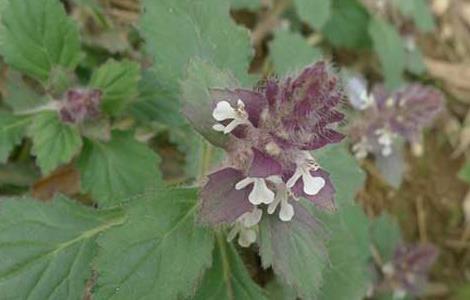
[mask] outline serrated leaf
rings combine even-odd
[[[45,104],[46,102],[45,97],[40,95],[30,87],[26,83],[23,79],[20,73],[16,72],[8,72],[5,89],[4,100],[5,102],[15,113],[19,113],[30,110],[34,107],[37,107]]]
[[[270,44],[270,52],[274,65],[275,71],[279,74],[285,74],[289,72],[298,70],[306,65],[311,64],[320,59],[322,54],[320,50],[309,45],[306,41],[300,34],[287,31],[276,31],[273,41]],[[287,48],[286,45],[290,45]]]
[[[193,127],[198,132],[211,143],[217,146],[223,146],[229,138],[225,135],[212,129],[214,123],[212,115],[213,105],[213,100],[209,89],[218,88],[235,88],[238,84],[230,73],[222,71],[214,66],[200,59],[196,59],[191,61],[188,67],[186,79],[181,83],[182,91],[182,97],[183,113],[189,121]]]
[[[211,232],[206,228],[199,227],[195,223],[197,207],[197,191],[193,189],[166,190],[157,191],[140,199],[129,203],[128,210],[129,219],[125,225],[112,229],[101,236],[98,241],[100,249],[96,264],[99,275],[94,299],[118,300],[162,299],[168,300],[191,296],[198,280],[202,275],[204,270],[210,265],[212,257],[213,239]]]
[[[269,215],[263,217],[260,227],[259,238],[258,243],[263,267],[266,268],[272,266],[274,271],[282,280],[285,283],[294,289],[299,297],[305,299],[316,299],[323,281],[323,272],[328,264],[328,256],[324,247],[325,236],[322,227],[314,218],[309,211],[302,207],[303,204],[309,207],[309,203],[298,204],[293,202],[295,214],[294,218],[288,222],[281,221],[278,216]]]
[[[102,97],[102,109],[106,112],[112,115],[116,115],[122,112],[130,102],[132,102],[138,96],[138,82],[140,78],[140,68],[138,64],[134,62],[126,60],[119,62],[111,59],[95,71],[90,81],[90,86],[101,90],[103,94]]]
[[[353,204],[351,204],[330,215],[324,215],[321,219],[329,234],[330,238],[327,245],[330,261],[329,265],[324,274],[324,284],[321,288],[321,299],[350,300],[359,300],[364,299],[371,280],[369,271],[370,263],[370,254],[369,247],[370,243],[369,228],[369,222],[361,207]]]
[[[321,149],[322,150],[313,152],[313,154],[320,164],[322,168],[328,171],[336,190],[336,203],[339,208],[352,204],[357,193],[363,185],[365,179],[365,175],[355,159],[349,154],[343,143],[329,146]]]
[[[54,0],[26,0],[18,1],[10,0],[4,10],[1,19],[3,24],[0,28],[0,51],[9,65],[41,81],[46,82],[52,70],[58,67],[73,71],[80,58],[80,45],[78,29],[75,23],[68,18],[60,1]]]
[[[157,154],[145,145],[136,141],[131,133],[121,132],[113,132],[111,141],[105,142],[85,140],[84,148],[77,162],[80,173],[82,187],[85,192],[89,192],[97,203],[102,207],[116,204],[125,201],[130,197],[143,193],[146,189],[154,186],[161,182],[161,175],[159,169],[160,159]]]
[[[322,28],[328,20],[330,16],[332,4],[330,0],[294,0],[297,12],[302,20],[303,21],[311,25],[318,30]]]
[[[400,229],[398,224],[395,219],[391,216],[387,214],[383,214],[383,215],[376,219],[372,221],[370,229],[372,241],[373,244],[384,263],[390,261],[393,257],[396,248],[402,240]]]
[[[86,207],[62,197],[58,197],[53,202],[44,203],[31,199],[2,199],[0,213],[0,299],[29,299],[33,300],[54,299],[63,299],[78,300],[83,298],[86,282],[92,275],[91,264],[96,251],[95,239],[97,235],[116,225],[123,223],[125,218],[121,210],[97,211]]]
[[[214,250],[212,267],[206,271],[205,276],[196,292],[193,300],[262,300],[267,298],[263,291],[251,278],[244,265],[242,260],[233,245],[226,242],[218,237],[217,244]]]
[[[31,127],[30,126],[28,134],[32,139],[33,143],[32,152],[36,157],[39,166],[44,174],[48,174],[59,166],[66,163],[70,162],[73,157],[80,152],[82,145],[82,140],[79,132],[77,128],[71,125],[62,123],[59,119],[57,112],[45,112],[34,117]]]
[[[405,50],[400,35],[393,26],[380,19],[375,18],[371,20],[369,27],[369,33],[373,42],[374,49],[378,56],[381,63],[387,87],[392,90],[400,87],[403,79],[402,76],[405,69]]]
[[[180,106],[177,98],[176,98],[164,88],[153,72],[145,70],[139,83],[139,99],[132,106],[131,110],[133,114],[139,121],[146,122],[154,121],[171,127],[186,124],[180,112]]]
[[[146,50],[154,59],[153,69],[163,85],[173,91],[178,91],[178,81],[183,76],[186,66],[192,58],[199,58],[204,59],[220,68],[230,70],[243,82],[247,82],[247,73],[252,54],[248,31],[236,25],[229,15],[229,0],[162,0],[158,1],[146,0],[144,4],[144,13],[140,25],[140,31],[146,41]]]
[[[323,28],[323,33],[330,43],[337,47],[356,48],[364,48],[369,47],[371,42],[367,30],[370,17],[367,11],[358,0],[332,0],[331,18],[330,18]]]
[[[5,163],[8,159],[10,153],[16,145],[20,143],[25,133],[27,127],[31,121],[30,117],[19,116],[15,116],[7,112],[0,111],[0,163]]]

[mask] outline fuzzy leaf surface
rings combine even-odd
[[[223,240],[217,240],[217,244],[214,250],[212,266],[206,273],[199,287],[193,300],[265,300],[266,296],[263,291],[251,278],[240,256],[237,252],[233,245]]]
[[[80,60],[80,44],[78,28],[72,19],[68,18],[62,4],[56,0],[24,0],[20,1],[10,0],[4,9],[1,19],[2,23],[0,27],[0,51],[9,65],[45,83],[54,68],[61,68],[72,71]]]
[[[330,16],[331,10],[331,0],[294,0],[297,12],[302,20],[316,29],[321,29],[328,20]]]
[[[10,153],[16,145],[20,143],[31,120],[31,119],[27,117],[15,116],[8,112],[0,111],[0,163],[5,163],[8,159]]]
[[[104,111],[112,115],[118,115],[131,102],[138,96],[138,84],[140,77],[140,68],[137,63],[126,60],[119,62],[111,59],[95,71],[90,81],[90,87],[102,90],[102,107]]]
[[[79,132],[76,127],[60,122],[57,112],[46,112],[35,116],[32,125],[29,129],[29,135],[33,141],[32,153],[36,156],[37,163],[44,174],[48,174],[49,173],[61,165],[70,162],[73,157],[80,152],[82,145],[82,140]]]
[[[0,209],[0,298],[4,299],[59,300],[65,299],[76,300],[83,299],[86,282],[92,275],[91,264],[96,252],[96,236],[114,226],[123,223],[125,218],[121,210],[115,210],[98,211],[81,205],[64,197],[58,197],[53,201],[46,204],[30,198],[12,198],[2,199]]]
[[[130,197],[138,195],[161,181],[161,176],[159,168],[160,160],[159,156],[153,151],[145,145],[135,140],[132,134],[124,132],[113,132],[111,141],[105,142],[86,140],[83,151],[78,160],[77,165],[81,174],[81,182],[83,189],[91,194],[95,201],[102,207],[116,204],[120,202],[124,201]]]
[[[179,189],[177,190],[162,190],[146,195],[135,201],[129,202],[128,211],[128,222],[122,226],[114,228],[101,236],[98,240],[100,251],[96,262],[97,270],[99,274],[95,296],[96,300],[159,299],[173,300],[191,296],[205,269],[210,266],[212,258],[213,242],[213,236],[209,229],[196,225],[197,193],[196,189]]]
[[[320,50],[310,46],[300,34],[287,31],[280,31],[275,34],[274,40],[270,44],[271,55],[276,72],[277,73],[282,75],[292,71],[298,71],[306,65],[311,64],[320,59],[322,54]],[[287,48],[286,45],[290,45]]]

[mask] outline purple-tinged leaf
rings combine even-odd
[[[249,177],[258,177],[265,178],[274,175],[280,175],[282,170],[281,164],[274,159],[265,153],[260,151],[255,148],[252,148],[253,154],[253,158],[248,174]]]
[[[295,196],[300,198],[304,198],[310,201],[316,206],[321,209],[332,211],[336,209],[335,202],[334,200],[336,191],[330,178],[328,172],[321,169],[310,172],[313,177],[321,177],[325,180],[325,184],[323,188],[315,195],[309,195],[304,192],[304,182],[299,179],[292,189]]]
[[[226,168],[213,173],[208,176],[209,180],[201,190],[200,199],[200,205],[199,218],[202,223],[214,226],[233,223],[238,217],[247,212],[252,211],[254,206],[249,202],[248,197],[250,191],[249,187],[239,190],[235,190],[235,185],[243,179],[244,177],[241,171],[231,168]]]

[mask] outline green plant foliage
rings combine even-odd
[[[124,222],[125,218],[121,210],[117,209],[97,211],[83,206],[64,197],[58,197],[50,203],[44,203],[28,198],[15,198],[1,199],[0,220],[0,299],[29,299],[33,300],[54,299],[63,299],[78,300],[83,299],[84,291],[87,280],[92,276],[91,264],[96,252],[97,246],[95,240],[98,234]]]
[[[193,300],[230,300],[234,299],[255,300],[260,300],[267,299],[265,294],[261,288],[254,283],[246,269],[239,255],[233,245],[224,241],[222,237],[218,237],[215,249],[214,250],[212,266],[206,273],[204,278],[201,283]]]
[[[75,23],[67,17],[62,4],[56,0],[26,0],[18,1],[10,0],[4,9],[1,20],[3,24],[0,28],[0,51],[9,65],[43,82],[47,81],[51,72],[56,68],[63,68],[72,71],[80,60],[80,45],[78,29]]]
[[[406,16],[413,18],[415,24],[421,31],[426,32],[432,31],[435,27],[435,22],[428,4],[426,0],[412,0],[414,1],[406,0],[394,0],[396,4],[402,13]]]
[[[26,84],[22,78],[21,74],[17,72],[9,72],[5,85],[5,95],[4,100],[7,105],[16,113],[20,113],[29,110],[33,107],[36,107],[45,104],[45,99]]]
[[[127,60],[120,62],[110,60],[95,71],[90,81],[90,86],[102,90],[102,107],[104,111],[112,115],[116,115],[122,112],[130,102],[132,102],[138,96],[138,84],[140,77],[140,68],[138,64]]]
[[[387,214],[383,214],[383,215],[376,219],[371,222],[371,235],[373,246],[376,248],[384,263],[392,259],[395,250],[397,246],[402,240],[400,229],[396,221],[393,217]]]
[[[29,129],[28,135],[32,138],[33,142],[32,152],[36,157],[38,164],[44,174],[48,174],[59,166],[70,162],[74,156],[80,152],[82,145],[82,139],[77,128],[71,125],[65,124],[60,121],[57,112],[44,112],[35,116]]]
[[[230,4],[232,8],[237,9],[246,9],[255,10],[260,8],[261,6],[261,0],[230,0]]]
[[[281,74],[285,74],[291,71],[296,71],[308,64],[311,64],[320,59],[322,54],[320,50],[309,45],[306,41],[300,34],[287,31],[278,31],[270,45],[270,53],[276,73]]]
[[[199,227],[195,223],[197,207],[197,191],[193,189],[169,190],[171,191],[158,190],[135,201],[130,202],[128,208],[128,222],[122,226],[114,228],[101,236],[98,241],[100,249],[96,264],[99,275],[97,283],[95,299],[115,300],[120,299],[174,299],[187,297],[192,295],[196,284],[206,268],[210,266],[212,260],[213,238],[212,233],[206,228]]]
[[[115,131],[112,135],[111,141],[105,142],[85,140],[84,148],[77,162],[81,175],[81,184],[84,191],[89,192],[100,206],[110,206],[126,200],[128,198],[142,193],[147,189],[154,186],[161,181],[161,177],[159,169],[160,159],[157,154],[145,145],[136,141],[131,133]]]
[[[368,33],[368,25],[370,17],[366,9],[356,0],[332,0],[331,17],[325,25],[322,31],[330,43],[337,47],[354,48],[365,48],[370,46],[371,42]]]
[[[20,143],[25,133],[27,127],[31,121],[31,118],[18,116],[15,116],[7,112],[0,111],[0,163],[5,163],[7,160],[10,153],[16,145]]]
[[[373,42],[374,48],[378,56],[381,63],[387,87],[390,89],[395,89],[400,87],[402,83],[402,76],[405,69],[405,51],[401,37],[394,27],[380,19],[375,18],[371,20],[369,27],[369,33]]]
[[[316,29],[321,29],[328,20],[330,16],[331,10],[331,0],[294,0],[295,5],[298,13],[301,19],[305,22],[309,24]]]
[[[236,25],[229,17],[229,0],[184,0],[180,1],[168,0],[155,1],[147,0],[144,3],[145,12],[140,23],[140,31],[146,41],[147,51],[154,59],[153,69],[161,81],[170,91],[176,93],[178,86],[178,80],[183,76],[185,68],[191,58],[202,58],[220,68],[231,70],[240,80],[247,81],[247,71],[252,55],[252,51],[247,30]]]

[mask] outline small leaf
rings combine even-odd
[[[408,71],[416,75],[421,75],[425,73],[426,71],[426,66],[424,62],[423,54],[419,48],[415,47],[414,49],[406,51],[406,67]]]
[[[402,76],[405,69],[405,51],[402,40],[396,29],[384,21],[376,18],[374,18],[369,25],[369,33],[372,39],[374,46],[374,48],[378,56],[382,66],[387,87],[392,90],[400,87],[403,79]]]
[[[170,0],[144,0],[144,12],[140,25],[140,31],[146,42],[146,50],[154,59],[153,70],[164,86],[173,91],[178,91],[178,81],[183,77],[186,66],[192,58],[200,58],[212,63],[219,68],[231,70],[242,82],[247,82],[248,77],[247,73],[253,52],[251,48],[248,31],[244,28],[237,26],[229,16],[229,0],[182,0],[178,1]]]
[[[303,21],[313,26],[317,30],[321,29],[328,20],[330,16],[331,4],[331,0],[296,0],[294,1],[297,11],[297,12],[302,20]]]
[[[260,8],[261,8],[261,1],[263,0],[230,0],[231,7],[234,9],[243,9],[256,10]]]
[[[111,59],[95,71],[90,81],[90,87],[102,90],[102,107],[104,111],[112,115],[116,115],[122,112],[130,102],[132,102],[138,96],[138,82],[140,78],[140,68],[137,63],[126,60],[118,62]]]
[[[325,236],[322,227],[302,205],[294,202],[293,202],[295,214],[293,220],[289,222],[283,222],[276,216],[270,215],[264,216],[260,226],[259,247],[263,267],[266,268],[272,266],[275,273],[288,285],[292,287],[296,290],[298,296],[305,299],[314,299],[318,297],[320,288],[323,282],[323,272],[328,264],[328,257],[324,247]],[[305,203],[306,207],[310,204]]]
[[[77,165],[81,175],[81,184],[85,192],[90,192],[96,202],[101,206],[110,206],[126,200],[130,197],[143,193],[145,189],[153,186],[161,181],[161,175],[159,169],[160,159],[157,154],[145,145],[136,141],[132,134],[123,132],[114,132],[111,139],[108,143],[97,141],[85,140],[84,149],[78,160]]]
[[[0,213],[0,299],[29,299],[33,300],[54,299],[63,299],[78,300],[83,298],[86,282],[92,275],[91,264],[96,252],[95,237],[113,226],[123,223],[125,218],[121,210],[116,209],[103,211],[97,211],[83,206],[64,197],[59,197],[50,203],[44,203],[28,198],[12,198],[2,199]]]
[[[0,111],[0,163],[5,163],[8,159],[9,155],[13,148],[21,142],[24,135],[27,127],[31,123],[31,118],[27,117],[15,116],[7,112]]]
[[[226,242],[219,238],[217,241],[217,245],[214,250],[212,266],[206,273],[199,287],[193,300],[262,300],[267,298],[263,291],[251,278],[244,265],[242,260],[233,245]]]
[[[212,65],[201,60],[197,59],[190,62],[187,72],[187,77],[182,83],[182,95],[183,113],[189,121],[193,127],[198,132],[211,143],[217,146],[223,146],[228,140],[228,136],[216,131],[211,127],[215,124],[212,114],[214,106],[212,97],[210,93],[210,89],[219,88],[233,88],[237,86],[237,82],[229,73],[221,71]]]
[[[371,234],[372,240],[374,247],[376,247],[383,262],[384,263],[391,260],[397,247],[402,241],[401,233],[399,226],[396,221],[393,217],[387,214],[383,214],[383,215],[376,219],[372,221],[371,226]]]
[[[48,174],[59,166],[70,162],[75,155],[79,153],[82,146],[82,140],[77,128],[61,122],[56,112],[45,112],[34,117],[33,122],[28,134],[33,139],[33,144],[32,153],[36,156],[38,164],[44,174]]]
[[[270,44],[270,51],[273,61],[275,69],[278,74],[285,74],[292,71],[297,71],[305,66],[313,63],[320,59],[322,54],[320,50],[310,46],[300,34],[287,31],[279,31],[275,33],[274,39]],[[289,44],[289,48],[285,46]]]
[[[388,184],[394,188],[399,188],[403,180],[403,176],[406,168],[406,163],[403,155],[405,150],[403,145],[394,145],[391,155],[385,156],[379,154],[375,155],[375,164],[378,170],[383,178]]]
[[[331,17],[325,25],[322,30],[326,38],[336,47],[357,48],[366,48],[370,46],[370,39],[367,30],[370,17],[367,11],[358,0],[332,0]]]
[[[427,32],[432,31],[435,27],[435,22],[430,8],[430,4],[425,0],[412,0],[414,1],[406,0],[395,0],[395,2],[398,7],[403,15],[413,18],[415,25],[423,32]]]
[[[100,248],[96,264],[99,275],[97,283],[95,299],[113,300],[118,299],[163,299],[167,300],[180,299],[191,296],[199,279],[212,260],[213,238],[210,231],[195,224],[195,214],[197,210],[197,191],[193,189],[181,189],[167,191],[161,190],[135,201],[129,202],[128,211],[129,218],[126,224],[111,230],[102,235],[98,241]]]
[[[51,71],[55,68],[63,68],[72,71],[80,60],[80,45],[78,29],[75,23],[68,18],[60,1],[54,0],[24,0],[20,1],[10,0],[4,10],[1,19],[3,24],[0,28],[0,51],[9,65],[43,82],[47,81]]]

